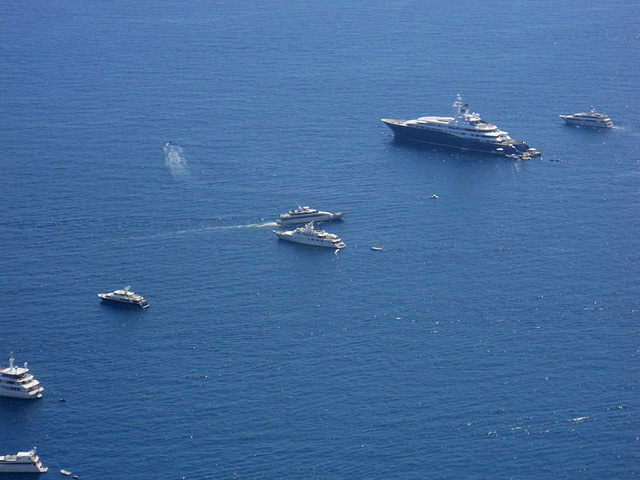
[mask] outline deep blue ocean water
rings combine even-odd
[[[332,479],[637,478],[640,474],[640,207],[640,10],[637,2],[425,2],[374,0],[369,2],[89,1],[0,2],[1,187],[0,192],[0,364],[6,366],[12,350],[19,365],[26,361],[45,389],[43,399],[31,402],[0,399],[0,455],[36,447],[52,479],[64,468],[85,479]],[[540,159],[526,162],[397,143],[380,119],[450,114],[457,93],[486,119],[544,153]],[[338,252],[281,242],[271,231],[278,214],[300,204],[349,214],[323,228],[342,237],[348,248]],[[602,132],[566,127],[557,115],[587,110],[590,105],[610,115],[617,128]],[[147,298],[152,307],[143,311],[109,307],[96,296],[126,285]]]

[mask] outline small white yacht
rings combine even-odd
[[[305,224],[309,222],[319,222],[340,219],[347,212],[330,213],[332,212],[319,211],[306,206],[298,206],[298,208],[290,210],[288,213],[279,215],[278,223],[282,225],[287,224]]]
[[[613,128],[613,124],[610,118],[606,114],[598,113],[596,111],[592,106],[588,112],[578,113],[571,115],[559,115],[567,124],[581,127],[600,128]]]
[[[148,302],[141,296],[134,293],[129,290],[131,286],[127,286],[121,290],[117,290],[113,292],[104,294],[97,294],[100,298],[106,301],[135,305],[145,308],[149,307]]]
[[[0,396],[15,398],[28,399],[41,398],[43,389],[39,382],[30,374],[26,362],[23,368],[14,366],[14,359],[12,351],[8,368],[0,368]]]
[[[0,456],[0,473],[44,473],[48,471],[48,467],[44,467],[36,453],[36,448],[34,447],[30,452],[19,452],[14,455],[8,455]]]
[[[323,230],[316,230],[312,221],[304,226],[291,231],[283,231],[273,230],[274,233],[281,239],[297,243],[337,249],[345,248],[345,245],[338,236],[328,233]]]

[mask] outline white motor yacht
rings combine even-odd
[[[43,466],[39,458],[36,454],[36,448],[34,447],[30,452],[19,452],[14,455],[8,455],[0,456],[0,473],[43,473],[47,472],[48,468]]]
[[[23,368],[14,366],[14,359],[12,351],[8,368],[0,368],[0,396],[15,398],[28,399],[41,398],[43,389],[39,382],[30,374],[26,362]]]
[[[610,118],[606,114],[598,113],[596,111],[592,106],[588,112],[578,113],[571,115],[559,115],[567,124],[580,127],[601,128],[613,128],[613,124]]]
[[[282,225],[287,224],[305,224],[309,222],[319,222],[340,219],[347,212],[340,212],[334,213],[313,209],[307,206],[298,206],[298,208],[290,210],[288,213],[279,215],[278,223]]]
[[[274,233],[281,239],[297,243],[339,249],[344,248],[345,245],[338,236],[328,233],[323,230],[316,230],[312,221],[304,226],[291,231],[283,231],[273,230]]]
[[[126,304],[136,305],[145,308],[149,307],[148,302],[141,296],[134,293],[129,290],[131,286],[127,286],[121,290],[117,290],[113,292],[104,294],[97,294],[100,298],[106,301],[119,303]]]

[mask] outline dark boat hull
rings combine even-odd
[[[529,153],[529,148],[527,144],[521,141],[506,143],[497,143],[495,144],[465,139],[443,132],[436,132],[424,129],[418,129],[407,126],[400,123],[394,123],[382,120],[393,132],[396,137],[406,140],[432,145],[463,150],[472,151],[502,155],[512,155],[521,156]]]
[[[135,301],[126,301],[109,298],[100,297],[104,303],[108,305],[126,308],[133,307],[139,307],[143,309],[148,308],[149,306],[148,302],[145,300],[139,302]]]

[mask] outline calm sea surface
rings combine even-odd
[[[0,399],[0,455],[36,447],[52,479],[64,468],[84,479],[423,479],[546,478],[624,479],[640,477],[640,29],[638,2],[487,2],[325,1],[41,1],[0,2],[0,165],[0,365],[7,366],[11,350],[45,387],[43,399],[30,402]],[[540,159],[526,162],[399,143],[380,119],[450,114],[457,93],[487,120],[544,153]],[[324,225],[348,245],[340,252],[280,242],[272,232],[277,215],[299,204],[348,213],[342,221]],[[566,127],[557,115],[585,111],[590,105],[609,114],[617,128],[602,132]],[[126,285],[147,298],[152,307],[143,311],[109,307],[96,296]]]

